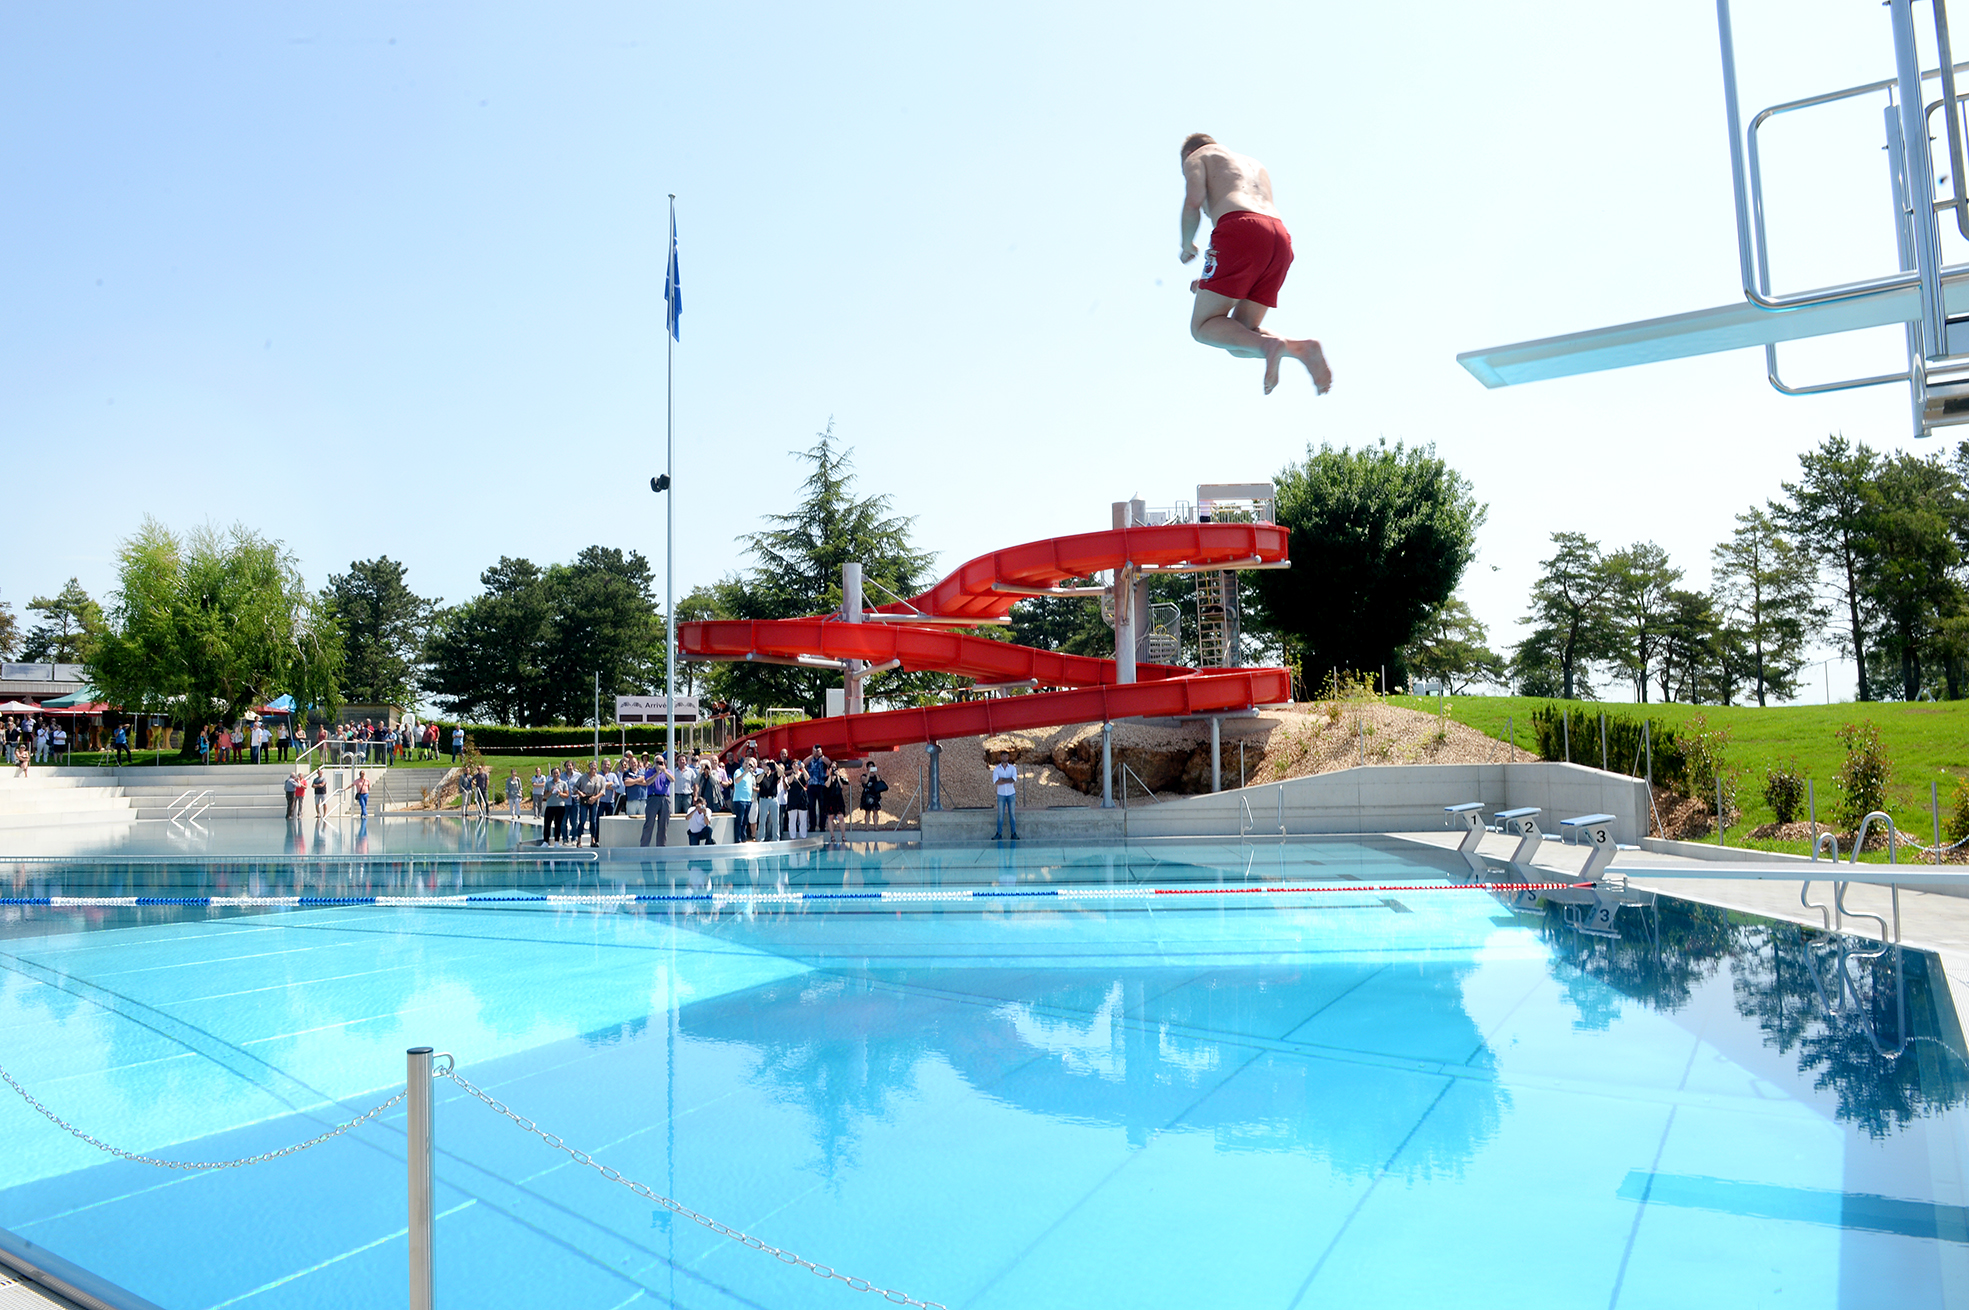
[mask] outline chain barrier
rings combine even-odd
[[[570,1158],[645,1199],[712,1232],[828,1280],[837,1281],[852,1290],[873,1293],[892,1304],[926,1310],[948,1310],[942,1303],[914,1298],[898,1290],[884,1288],[784,1250],[699,1213],[597,1161],[503,1104],[457,1073],[453,1057],[446,1053],[438,1056],[447,1066],[433,1072],[433,1078],[449,1078],[469,1095]],[[271,1151],[225,1161],[187,1161],[162,1159],[124,1150],[100,1140],[62,1119],[27,1091],[4,1067],[0,1067],[0,1081],[4,1081],[28,1106],[62,1130],[98,1150],[127,1161],[173,1170],[210,1171],[262,1163],[302,1152],[337,1137],[395,1107],[407,1097],[407,1087],[362,1114],[311,1139]]]
[[[303,1142],[247,1157],[223,1161],[179,1161],[162,1159],[127,1151],[99,1140],[56,1115],[32,1095],[4,1069],[0,1067],[0,1078],[34,1110],[56,1126],[85,1143],[120,1159],[161,1168],[195,1172],[234,1168],[268,1161],[299,1153],[330,1140],[383,1113],[401,1102],[407,1094],[407,1088],[355,1118]]]
[[[1898,835],[1897,845],[1902,848],[1910,848],[1922,854],[1947,854],[1969,843],[1969,836],[1945,845],[1933,846],[1923,844],[1905,835]]]
[[[942,1303],[914,1298],[898,1290],[883,1288],[801,1257],[699,1213],[606,1166],[516,1112],[463,1077],[448,1052],[434,1057],[446,1061],[446,1068],[434,1070],[434,1077],[450,1079],[469,1095],[558,1151],[645,1199],[712,1232],[769,1255],[786,1264],[801,1267],[821,1278],[842,1283],[852,1290],[873,1293],[892,1304],[927,1310],[948,1310]]]

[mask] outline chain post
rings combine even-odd
[[[434,1168],[433,1163],[432,1082],[433,1047],[421,1046],[407,1049],[407,1113],[409,1292],[409,1310],[434,1310],[434,1282],[432,1261]]]

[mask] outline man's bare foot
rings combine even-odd
[[[1332,372],[1327,364],[1319,342],[1314,340],[1297,340],[1286,344],[1285,351],[1301,361],[1310,372],[1318,394],[1326,394],[1332,386]],[[1276,368],[1275,363],[1271,365],[1274,375]]]
[[[1278,383],[1281,357],[1295,344],[1283,338],[1266,335],[1265,340],[1265,359],[1264,394],[1268,395],[1272,393]]]

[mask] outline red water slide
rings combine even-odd
[[[850,623],[836,615],[784,620],[686,622],[678,626],[678,645],[683,659],[796,661],[804,657],[897,664],[905,670],[934,670],[983,681],[1027,681],[1068,690],[804,721],[769,729],[735,743],[725,753],[735,755],[749,743],[768,756],[784,749],[802,755],[817,744],[835,759],[947,738],[1133,717],[1163,717],[1230,712],[1291,699],[1290,673],[1282,669],[1252,668],[1200,673],[1180,666],[1138,664],[1136,683],[1118,684],[1114,660],[1046,651],[901,618]],[[1263,523],[1203,523],[1113,529],[1027,543],[973,559],[912,600],[875,607],[870,613],[985,622],[1004,617],[1019,600],[1068,581],[1118,569],[1197,569],[1275,565],[1285,559],[1287,529]]]

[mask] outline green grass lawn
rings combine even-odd
[[[1735,844],[1804,852],[1804,844],[1749,841],[1742,834],[1775,818],[1761,792],[1766,766],[1795,759],[1798,770],[1814,781],[1822,823],[1836,806],[1835,778],[1845,754],[1835,732],[1844,724],[1870,720],[1877,726],[1891,768],[1888,809],[1903,832],[1924,843],[1931,842],[1930,782],[1939,782],[1943,827],[1947,828],[1958,779],[1969,776],[1969,702],[1844,704],[1772,708],[1573,702],[1573,761],[1598,766],[1598,715],[1602,712],[1634,719],[1648,717],[1674,728],[1699,715],[1730,734],[1724,758],[1738,773],[1738,801],[1745,814],[1741,825],[1733,824],[1725,839]],[[1531,748],[1530,715],[1535,708],[1562,704],[1538,698],[1464,695],[1448,698],[1451,718],[1503,741],[1509,730],[1521,747]],[[1391,704],[1432,713],[1438,708],[1434,697],[1389,697]],[[1614,770],[1626,770],[1630,761],[1609,761]]]

